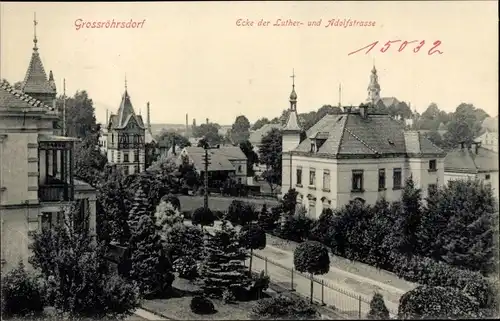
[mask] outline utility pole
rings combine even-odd
[[[204,160],[205,167],[204,178],[204,205],[205,213],[208,209],[208,175],[209,161],[210,161],[208,152],[209,148],[208,143],[206,143],[204,147],[205,151]]]
[[[66,92],[65,79],[63,79],[63,118],[62,131],[63,131],[62,135],[65,136],[66,136]]]

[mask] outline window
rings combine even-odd
[[[124,166],[123,171],[125,176],[128,176],[129,174],[129,167],[128,166]]]
[[[113,145],[114,143],[114,134],[111,134],[111,141]]]
[[[139,162],[139,154],[137,150],[134,154],[134,162]]]
[[[393,171],[393,189],[398,189],[402,188],[402,173],[401,168],[394,168]]]
[[[128,152],[124,152],[124,162],[127,163],[129,162],[129,153]]]
[[[329,170],[324,170],[323,175],[323,190],[328,191],[330,190],[330,174]]]
[[[352,173],[352,191],[358,192],[362,192],[363,190],[363,170],[353,170]]]
[[[379,191],[380,190],[385,190],[386,188],[386,184],[385,169],[379,169],[378,184]]]
[[[314,186],[316,185],[316,181],[315,170],[313,169],[310,170],[309,184],[310,186]]]
[[[139,173],[140,171],[139,172],[139,168],[140,170],[139,165],[135,165],[134,167],[134,171],[135,173]]]
[[[238,172],[242,173],[240,172],[242,172],[242,167],[240,164],[238,167]]]
[[[436,160],[429,160],[429,171],[436,171],[437,169],[437,167]]]
[[[490,180],[490,174],[486,174],[485,176],[485,180]]]
[[[121,162],[121,153],[119,150],[117,153],[117,161],[116,159],[117,163],[119,163]]]
[[[315,199],[311,199],[309,200],[308,215],[309,217],[314,218],[315,216],[316,208],[315,210],[316,201]]]
[[[428,187],[428,194],[430,195],[434,195],[437,191],[437,185],[435,184],[429,184]]]
[[[301,187],[302,183],[302,170],[303,169],[299,168],[296,171],[296,185],[300,185]]]

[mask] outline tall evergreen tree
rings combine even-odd
[[[172,204],[165,201],[161,201],[159,205],[157,206],[155,214],[154,213],[155,219],[155,223],[157,228],[162,235],[166,237],[166,233],[171,230],[175,223],[183,223],[184,218],[178,209],[174,208]]]
[[[207,238],[205,248],[206,252],[201,271],[201,276],[203,280],[203,290],[208,295],[220,298],[225,290],[235,293],[239,290],[248,286],[250,281],[246,272],[246,268],[243,263],[246,257],[246,251],[239,243],[239,238],[237,233],[233,228],[228,226],[226,221],[222,224],[222,229],[215,231],[215,235]]]
[[[154,222],[149,215],[142,215],[139,220],[138,224],[131,238],[129,248],[129,263],[130,269],[128,276],[133,280],[137,281],[142,294],[149,298],[159,294],[165,294],[171,289],[171,285],[174,279],[171,263],[168,259],[163,246],[161,238],[157,232]]]
[[[136,192],[128,218],[128,224],[130,228],[132,234],[134,233],[138,225],[140,219],[144,214],[149,216],[153,214],[149,211],[149,207],[148,200],[142,188],[139,188]]]
[[[398,234],[397,248],[401,253],[410,254],[414,254],[418,244],[417,237],[417,230],[421,220],[421,190],[415,187],[413,179],[411,177],[406,180],[401,201],[402,211],[400,218],[396,221],[396,230]]]

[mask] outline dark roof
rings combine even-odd
[[[247,158],[239,146],[221,146],[216,150],[218,154],[223,155],[226,157],[230,160],[247,160]]]
[[[433,155],[438,154],[444,156],[444,151],[433,144],[419,132],[415,132],[405,131],[404,124],[391,118],[389,115],[377,114],[369,114],[365,119],[357,111],[353,112],[334,115],[326,115],[307,131],[307,137],[294,151],[309,153],[310,151],[312,139],[316,138],[325,141],[314,154],[328,156],[336,157],[360,155],[375,157],[380,157],[386,155],[398,155],[402,156],[419,155]]]
[[[0,107],[7,108],[43,108],[49,111],[54,111],[54,108],[46,105],[42,102],[24,93],[17,90],[10,86],[7,82],[0,83]]]
[[[449,172],[476,173],[481,172],[485,172],[498,171],[498,153],[485,148],[479,147],[476,154],[474,145],[468,149],[467,147],[455,149],[449,152],[445,158],[444,163],[445,171]]]
[[[209,163],[208,171],[235,171],[234,167],[226,156],[221,153],[217,148],[208,150],[210,160]],[[205,150],[200,147],[186,147],[186,151],[189,157],[193,161],[194,167],[200,171],[204,171],[205,167],[204,159],[205,155]]]
[[[31,60],[26,73],[24,81],[22,85],[22,91],[28,94],[41,93],[55,94],[56,92],[55,88],[49,82],[37,49],[35,49],[32,54]]]
[[[136,115],[128,93],[126,89],[123,95],[122,94],[122,99],[117,114],[112,114],[109,121],[110,127],[114,129],[121,129],[126,127],[131,118],[135,119],[138,125],[141,129],[145,129],[143,120],[141,115]]]
[[[396,106],[399,102],[399,100],[395,97],[382,97],[381,100],[383,104],[387,107],[394,106],[392,105]]]

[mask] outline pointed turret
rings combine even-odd
[[[119,127],[122,127],[126,125],[127,120],[131,117],[135,117],[136,115],[128,93],[127,82],[126,77],[125,80],[125,90],[118,110],[117,117],[117,122],[119,123],[115,124]]]
[[[294,81],[295,75],[293,71],[292,77],[292,90],[289,101],[290,103],[290,107],[288,116],[283,132],[282,140],[284,152],[290,151],[294,149],[299,145],[300,141],[300,134],[302,130],[299,121],[297,111],[297,95],[295,91],[295,86]]]
[[[21,88],[22,92],[42,101],[49,105],[53,105],[53,99],[55,99],[56,93],[55,84],[52,85],[48,79],[39,54],[37,44],[38,42],[36,34],[36,26],[38,23],[36,19],[36,15],[35,13],[34,26],[34,37],[33,41],[34,45],[30,62]],[[52,76],[52,82],[53,80],[53,74]]]
[[[378,82],[378,78],[377,71],[374,64],[370,77],[370,81],[369,85],[367,89],[368,93],[367,102],[372,104],[375,105],[380,99],[380,86]]]

